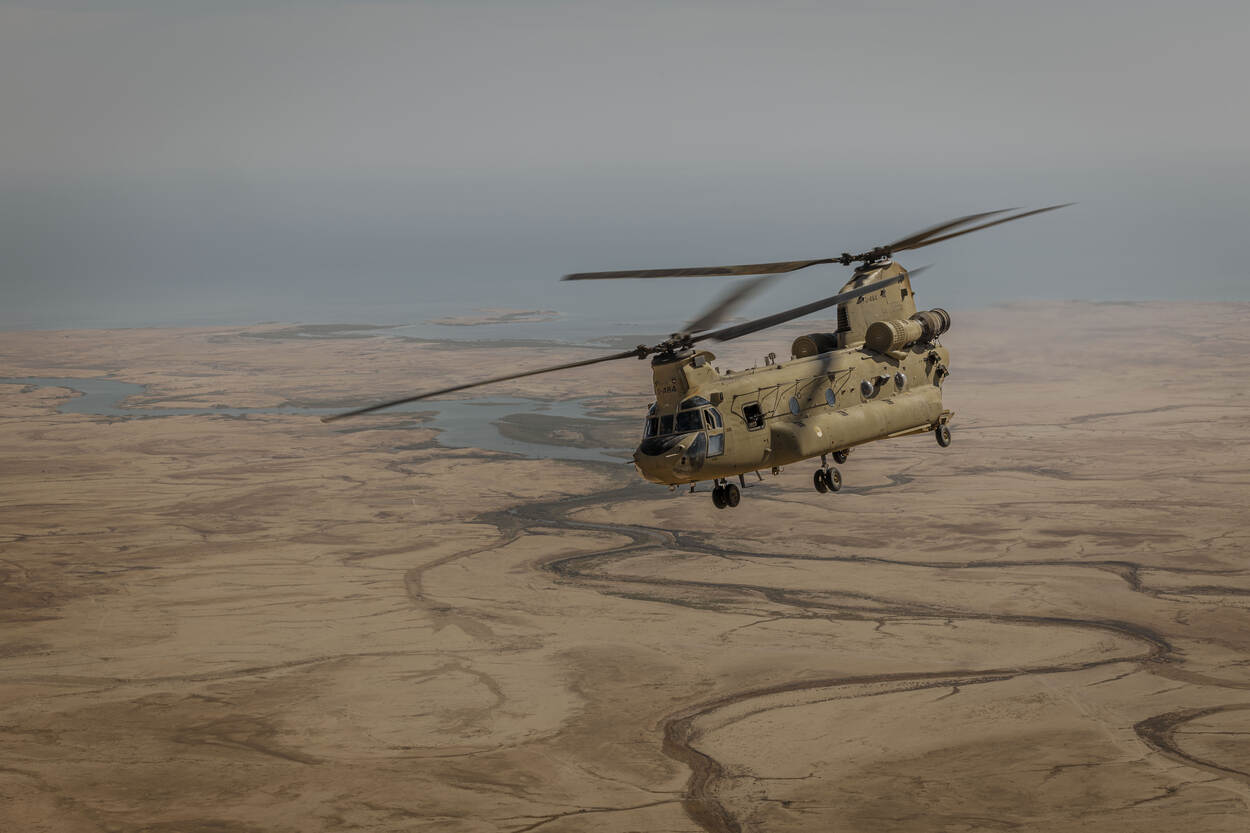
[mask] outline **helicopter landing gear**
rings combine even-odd
[[[842,486],[842,477],[839,470],[835,467],[830,466],[826,468],[817,469],[813,476],[813,484],[817,491],[822,494],[839,491]]]
[[[714,487],[712,491],[712,499],[715,506],[719,509],[737,507],[741,500],[741,492],[737,485],[730,483],[722,483],[718,482]]]
[[[951,432],[948,426],[943,423],[938,426],[934,431],[936,440],[939,446],[944,448],[950,446],[952,441]]]
[[[831,492],[838,492],[842,487],[842,477],[839,470],[835,466],[831,466],[824,470],[825,481]]]
[[[841,464],[845,464],[849,456],[850,449],[835,450],[832,455],[836,463]]]

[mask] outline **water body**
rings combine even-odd
[[[491,397],[479,399],[414,402],[392,408],[391,412],[433,414],[424,424],[439,431],[439,444],[454,448],[476,448],[511,453],[533,458],[586,460],[620,462],[622,458],[611,454],[610,449],[570,447],[527,442],[503,436],[496,425],[504,417],[525,413],[607,422],[590,414],[585,400],[556,401],[552,402],[514,397]],[[146,386],[107,378],[69,378],[27,377],[23,378],[0,378],[0,384],[12,384],[67,388],[82,394],[61,403],[57,412],[131,419],[160,418],[174,416],[246,416],[252,414],[300,414],[323,415],[341,412],[343,408],[322,408],[291,405],[251,408],[173,408],[125,404],[126,399],[147,394]]]
[[[569,346],[617,349],[635,346],[640,343],[653,344],[667,337],[669,331],[655,327],[651,329],[635,326],[631,332],[585,322],[566,322],[556,321],[540,323],[493,323],[454,325],[428,323],[385,325],[344,323],[288,324],[276,329],[245,331],[241,334],[252,338],[305,340],[317,339],[396,338],[438,343],[445,347],[465,346],[482,347],[539,346]]]

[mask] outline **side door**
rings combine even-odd
[[[714,407],[710,407],[703,410],[704,425],[707,435],[707,457],[711,458],[723,455],[725,450],[725,437],[723,420],[719,411]]]

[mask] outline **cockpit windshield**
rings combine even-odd
[[[714,408],[706,407],[680,410],[675,414],[656,415],[653,407],[648,418],[644,430],[644,438],[649,437],[687,433],[703,430],[705,426],[709,427],[721,425],[720,415]],[[683,405],[692,404],[689,399]],[[706,400],[700,400],[700,404],[705,404]]]
[[[700,411],[696,410],[684,410],[677,413],[675,431],[681,433],[700,430],[702,426],[702,419]]]

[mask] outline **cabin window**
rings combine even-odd
[[[756,430],[764,427],[764,417],[759,403],[752,403],[743,406],[743,416],[748,430]]]

